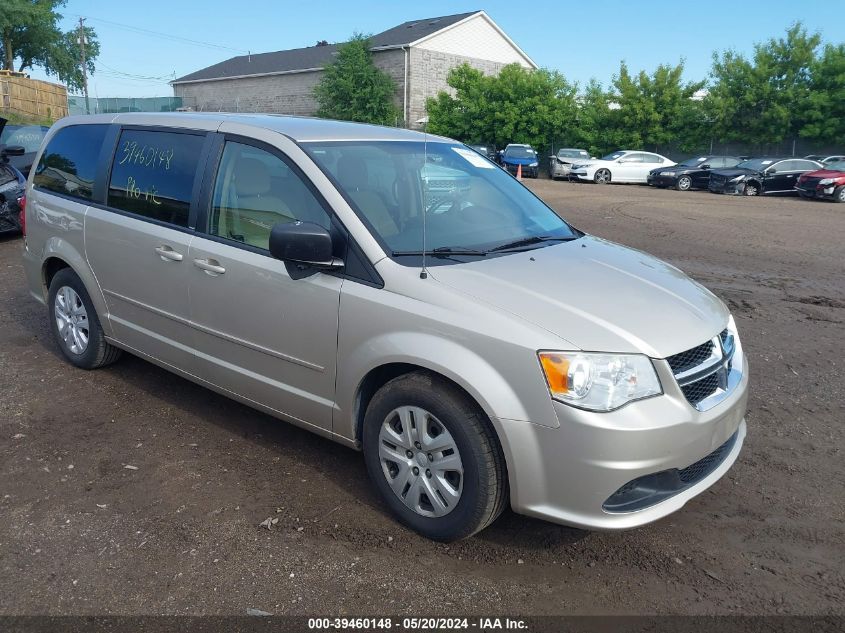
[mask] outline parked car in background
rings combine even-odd
[[[550,156],[549,173],[552,179],[568,177],[573,164],[591,159],[589,153],[584,149],[562,148],[554,155]]]
[[[597,160],[582,161],[572,167],[569,177],[582,181],[590,181],[600,184],[608,184],[612,182],[625,183],[646,183],[649,172],[660,166],[674,166],[675,162],[661,155],[649,152],[629,150],[620,150],[609,154]]]
[[[494,145],[490,144],[489,145],[481,144],[473,144],[468,146],[483,156],[494,162],[498,162],[497,159],[497,153]]]
[[[811,160],[800,158],[759,157],[740,162],[735,168],[712,170],[708,187],[711,192],[728,194],[753,196],[778,193],[783,194],[796,193],[795,186],[800,175],[804,173],[817,170],[822,167],[821,163]]]
[[[10,163],[27,178],[32,164],[43,139],[50,127],[37,125],[10,125],[6,123],[7,119],[0,119],[0,145],[23,147],[24,151],[21,155],[10,156]]]
[[[649,172],[647,179],[648,184],[658,187],[673,187],[681,191],[700,188],[706,189],[708,186],[711,169],[727,168],[736,166],[741,161],[738,157],[720,156],[700,156],[687,159],[673,166],[655,168]]]
[[[823,164],[842,161],[845,160],[845,155],[809,155],[804,157],[804,158],[816,161]]]
[[[845,203],[845,157],[843,160],[826,163],[822,169],[805,173],[798,177],[796,189],[801,197],[833,200],[840,203]]]
[[[21,213],[25,191],[26,179],[19,169],[15,165],[13,161],[24,155],[26,149],[19,145],[12,145],[0,144],[0,234],[21,231]],[[0,118],[0,137],[3,137],[5,119]]]
[[[502,166],[511,174],[516,175],[521,165],[522,170],[522,175],[526,177],[537,178],[539,174],[539,165],[537,152],[530,145],[524,144],[508,144],[502,152],[500,158]]]

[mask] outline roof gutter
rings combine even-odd
[[[325,67],[313,67],[313,68],[278,71],[271,72],[229,76],[187,80],[179,79],[169,82],[171,85],[197,83],[202,83],[214,81],[222,81],[236,79],[241,79],[259,77],[282,75],[295,74],[323,71]]]

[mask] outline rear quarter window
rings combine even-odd
[[[199,159],[205,135],[164,131],[124,130],[121,134],[113,162],[108,191],[108,206],[155,220],[182,227],[188,226],[191,197]]]
[[[91,200],[93,196],[94,182],[101,150],[108,128],[107,124],[92,124],[71,126],[60,129],[50,140],[41,157],[35,171],[34,186],[41,189],[84,200]]]

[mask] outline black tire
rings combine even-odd
[[[612,181],[612,176],[611,171],[605,168],[601,168],[595,172],[593,180],[597,184],[610,184]]]
[[[833,196],[833,200],[838,203],[845,203],[845,185],[839,186],[834,190]]]
[[[48,317],[52,334],[62,354],[71,364],[84,369],[96,369],[115,362],[122,355],[122,350],[113,346],[107,342],[97,314],[86,288],[76,273],[69,268],[65,268],[56,273],[51,282],[48,295]],[[56,299],[59,291],[66,287],[72,289],[76,294],[84,307],[88,322],[87,332],[88,334],[87,345],[81,353],[74,353],[65,341],[59,331],[58,320],[56,314]]]
[[[754,181],[750,181],[745,184],[743,191],[743,195],[748,196],[758,196],[761,192],[759,183]]]
[[[466,538],[485,528],[501,514],[508,499],[507,475],[503,457],[490,422],[480,407],[452,383],[430,372],[420,371],[403,375],[388,382],[375,394],[366,411],[363,429],[363,450],[368,473],[382,499],[401,523],[432,540],[448,542]],[[456,506],[443,516],[430,517],[419,514],[407,506],[392,489],[383,470],[379,452],[380,432],[383,424],[394,410],[405,406],[420,407],[431,413],[448,430],[455,442],[464,468],[461,494]]]
[[[692,187],[692,180],[690,176],[685,175],[678,178],[675,186],[678,191],[689,191]]]

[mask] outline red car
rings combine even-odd
[[[845,159],[827,164],[823,169],[802,174],[798,179],[795,188],[802,197],[828,199],[841,203],[845,201]]]

